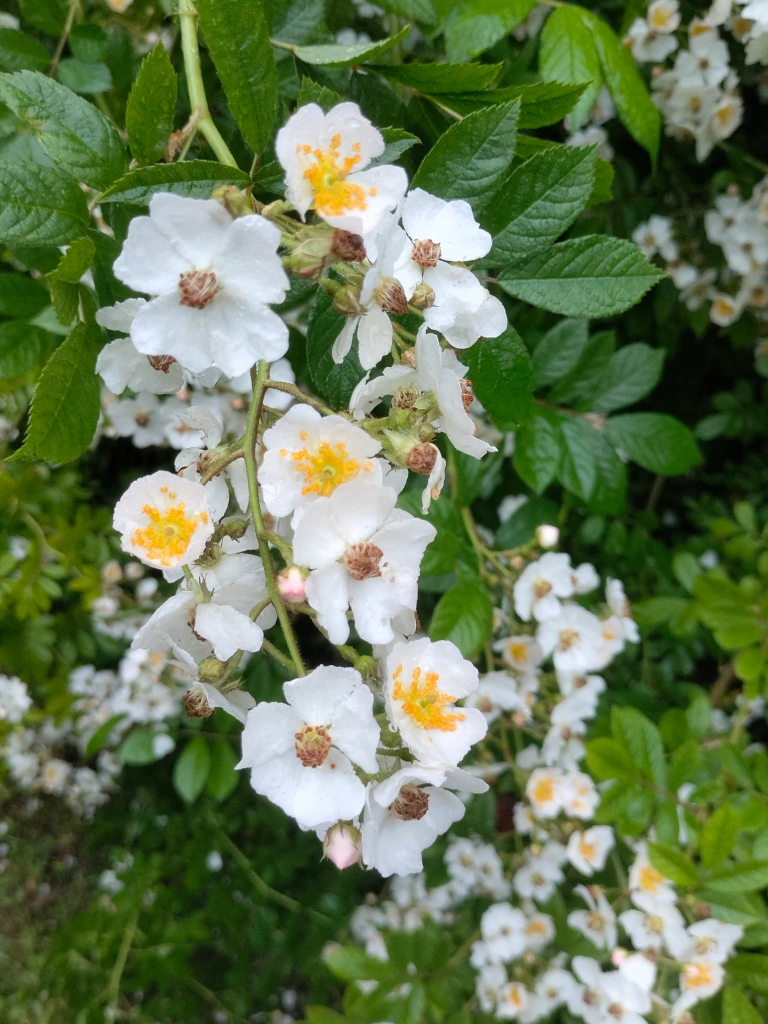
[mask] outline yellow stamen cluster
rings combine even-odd
[[[304,495],[314,494],[325,497],[329,496],[337,487],[353,478],[360,472],[361,464],[358,460],[350,458],[344,444],[338,443],[332,445],[328,442],[322,441],[312,450],[306,447],[292,453],[282,448],[280,454],[293,460],[297,470],[304,475],[306,482],[302,489]],[[371,469],[371,462],[367,460],[361,465],[366,471]]]
[[[147,558],[169,567],[175,565],[188,549],[191,540],[200,523],[207,524],[209,515],[204,512],[191,516],[187,515],[184,501],[162,508],[146,504],[142,508],[142,512],[149,520],[149,524],[134,531],[131,541],[137,547],[143,549]],[[160,490],[171,502],[178,496],[164,487]]]
[[[424,672],[419,666],[412,671],[410,683],[406,689],[402,681],[403,664],[397,666],[393,675],[394,686],[393,699],[400,702],[403,710],[419,728],[434,729],[447,732],[454,731],[458,728],[458,723],[464,721],[466,717],[463,713],[445,710],[446,706],[454,703],[454,697],[438,689],[439,674],[435,672]]]
[[[362,160],[360,143],[355,143],[352,147],[353,156],[341,157],[341,135],[337,133],[332,136],[328,151],[304,144],[297,146],[297,154],[302,161],[312,160],[304,171],[304,177],[310,184],[315,192],[314,207],[317,211],[326,216],[338,216],[353,210],[366,210],[368,196],[375,196],[378,191],[374,188],[365,188],[359,184],[347,182],[346,178]]]

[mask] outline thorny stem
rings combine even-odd
[[[265,638],[262,643],[262,650],[263,650],[291,672],[294,672],[294,665],[292,661],[284,655],[281,651]]]
[[[264,569],[267,588],[278,617],[296,671],[299,676],[305,676],[306,672],[284,602],[278,588],[276,575],[259,500],[256,455],[256,442],[261,411],[269,377],[269,364],[261,359],[257,369],[251,371],[253,389],[243,447],[246,467],[251,513],[258,540],[260,553]]]
[[[179,0],[178,10],[180,21],[183,57],[192,115],[197,115],[196,129],[200,131],[221,163],[234,167],[239,166],[213,121],[208,107],[203,80],[198,45],[197,20],[198,16],[192,0]]]
[[[282,906],[293,913],[308,914],[316,920],[327,924],[332,923],[330,918],[311,907],[305,907],[298,901],[274,889],[265,882],[253,869],[250,862],[246,856],[222,828],[213,813],[209,812],[207,816],[219,839],[227,847],[254,887],[265,897]]]
[[[218,461],[207,470],[200,478],[200,483],[204,485],[220,473],[226,467],[239,458],[243,457],[244,453],[241,448],[233,452],[222,461]]]

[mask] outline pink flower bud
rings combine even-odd
[[[628,954],[627,950],[619,947],[613,950],[611,954],[611,961],[614,966],[618,968],[627,958]]]
[[[557,545],[559,538],[559,530],[556,526],[544,524],[538,527],[536,531],[536,539],[540,546],[544,548],[551,548]]]
[[[278,589],[285,600],[292,603],[298,603],[304,601],[306,597],[306,581],[298,567],[294,566],[290,566],[280,571],[277,578]]]
[[[342,870],[354,864],[361,862],[361,839],[360,832],[353,826],[339,824],[331,827],[326,834],[323,845],[325,857],[331,861],[338,869]]]

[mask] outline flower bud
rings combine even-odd
[[[300,569],[296,566],[290,566],[281,570],[277,577],[277,581],[278,589],[282,597],[287,601],[293,603],[299,603],[305,600],[306,596],[306,581]]]
[[[323,844],[324,857],[330,860],[340,871],[362,861],[361,841],[361,835],[358,829],[353,826],[340,823],[331,827],[326,834]]]
[[[331,237],[330,250],[344,262],[361,262],[366,259],[366,250],[362,236],[342,229],[335,229]]]
[[[214,657],[210,657],[203,660],[200,664],[198,670],[198,674],[200,681],[215,684],[222,679],[227,668],[226,663],[220,661]]]
[[[212,193],[211,198],[215,199],[221,202],[233,218],[237,218],[253,213],[246,197],[235,185],[219,185]]]
[[[422,280],[416,288],[410,302],[413,306],[420,310],[425,310],[434,305],[435,299],[435,293],[431,286]]]
[[[628,958],[628,951],[620,947],[619,947],[612,951],[611,956],[611,961],[614,967],[618,967]]]
[[[539,545],[544,548],[551,548],[556,546],[559,541],[559,529],[555,525],[543,524],[536,528],[536,540]]]
[[[346,285],[338,288],[333,295],[333,307],[339,313],[345,316],[359,316],[365,313],[365,309],[360,303],[360,294],[359,289]]]
[[[283,259],[283,265],[299,277],[307,279],[316,276],[329,264],[331,255],[331,236],[324,234],[323,235],[310,237],[304,240]]]
[[[235,540],[241,539],[247,531],[249,524],[247,520],[237,517],[233,517],[223,522],[219,523],[216,529],[216,537],[221,538],[226,537]]]
[[[384,312],[401,315],[408,311],[408,302],[402,285],[395,277],[382,277],[374,290],[374,299]]]

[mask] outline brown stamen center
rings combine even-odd
[[[401,789],[397,797],[388,809],[397,817],[404,821],[419,820],[426,815],[429,803],[429,794],[412,784],[406,784]]]
[[[323,726],[306,726],[295,734],[295,745],[296,755],[304,766],[312,768],[318,768],[323,764],[331,748],[332,740],[329,731]]]
[[[441,245],[429,239],[423,240],[415,240],[413,244],[412,259],[418,264],[423,267],[435,267],[441,257]]]
[[[356,580],[364,580],[382,575],[380,565],[383,554],[383,550],[374,544],[362,541],[347,548],[344,559],[351,577]]]
[[[219,286],[215,275],[212,271],[195,270],[182,273],[179,278],[180,304],[198,309],[203,309],[213,301],[219,292]]]

